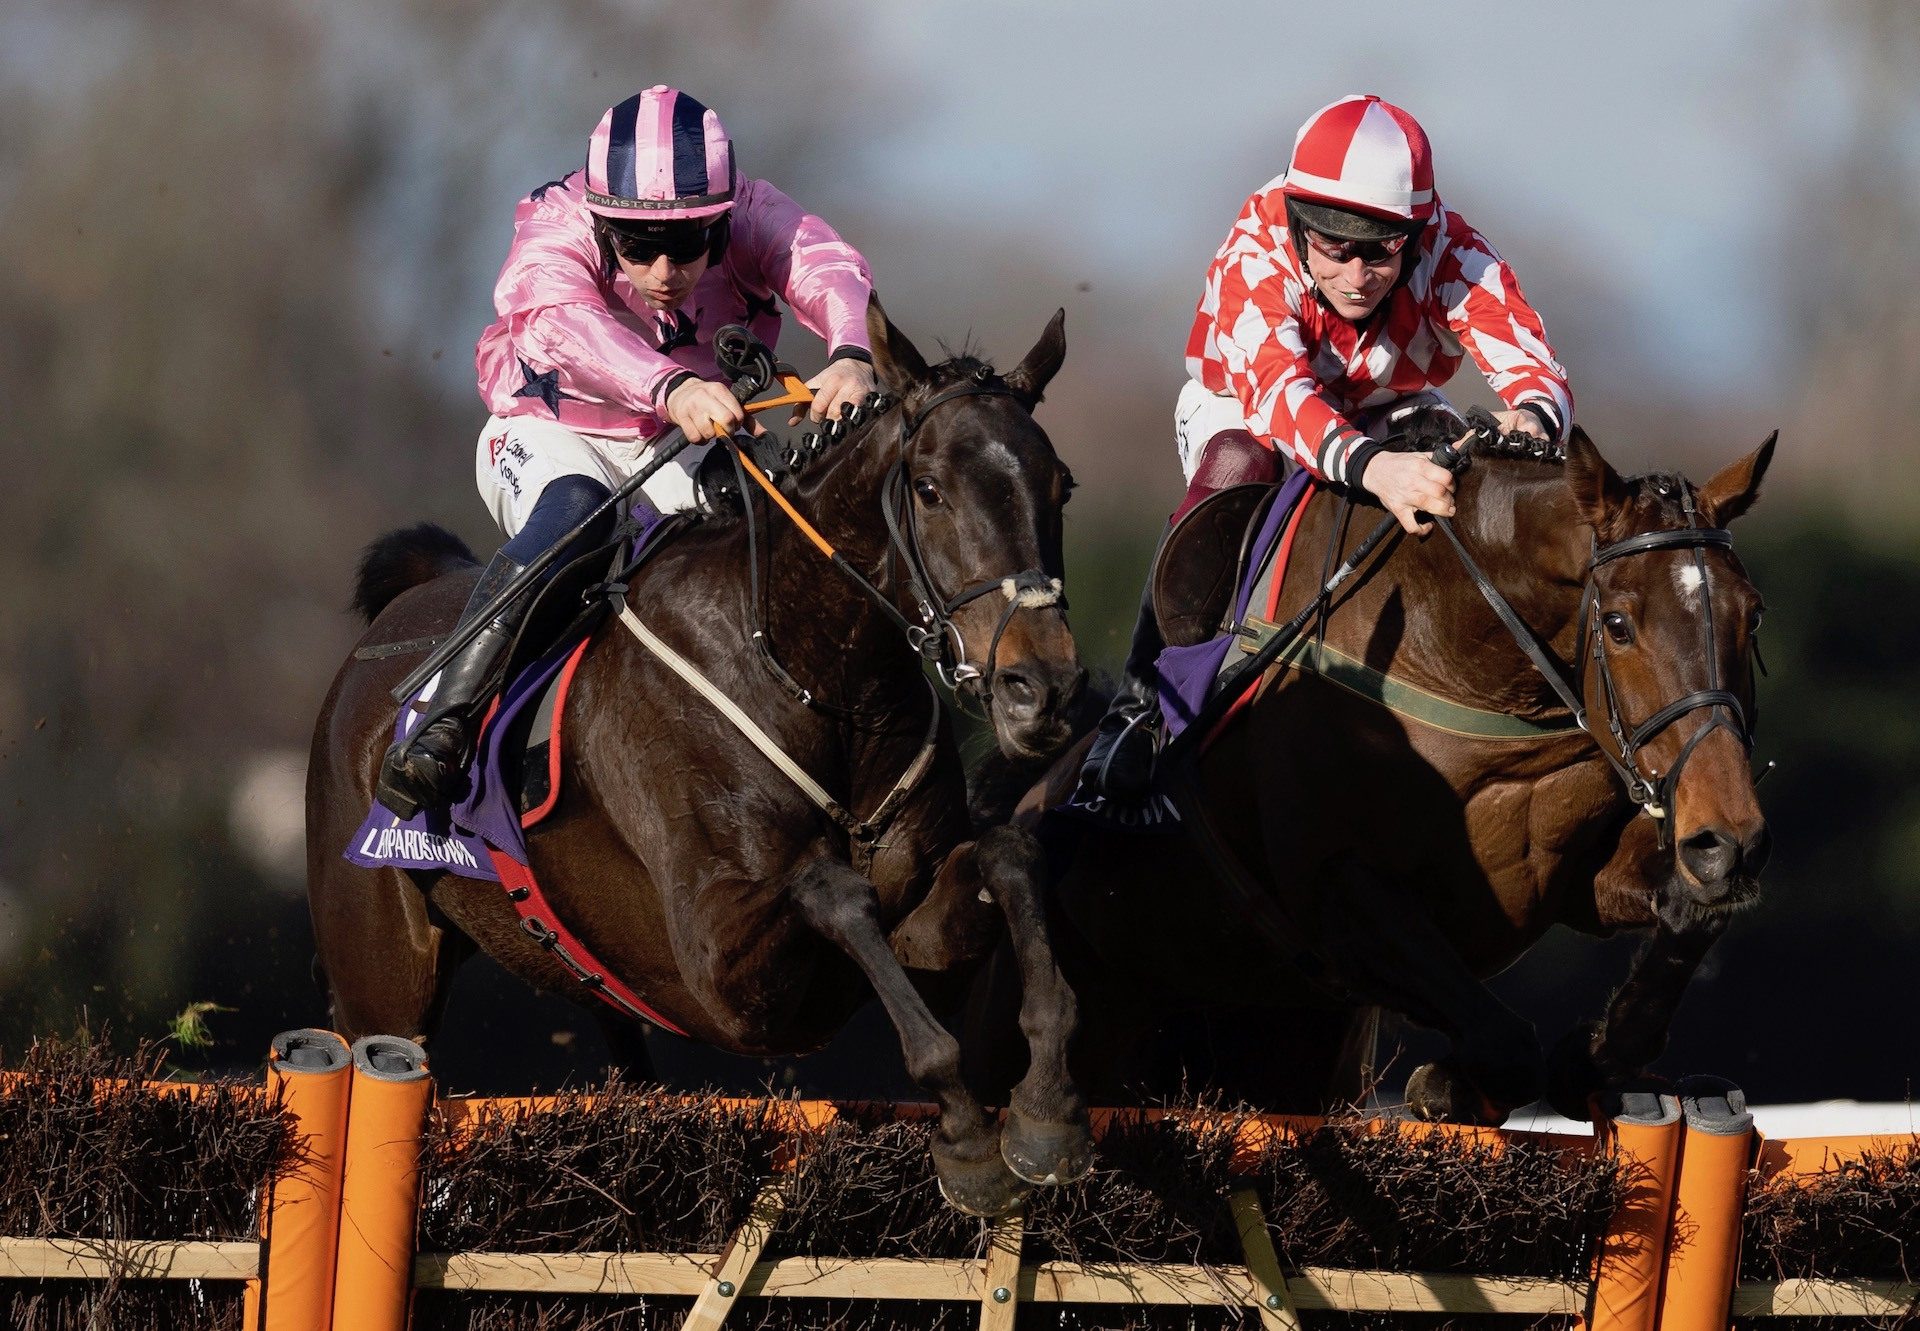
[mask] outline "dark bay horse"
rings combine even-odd
[[[934,1153],[944,1191],[963,1210],[1001,1214],[1034,1182],[1067,1181],[1089,1166],[1084,1107],[1064,1068],[1076,1007],[1054,963],[1037,892],[1038,849],[1027,833],[1004,827],[973,834],[950,720],[940,717],[930,765],[871,845],[859,845],[636,637],[609,624],[595,638],[570,687],[561,802],[529,835],[532,866],[557,914],[609,971],[690,1036],[743,1055],[787,1055],[820,1048],[875,991],[898,1030],[908,1071],[942,1109]],[[679,654],[690,659],[855,818],[872,817],[925,748],[938,703],[898,619],[938,623],[923,598],[949,610],[956,662],[1007,755],[1052,754],[1070,738],[1064,714],[1085,681],[1059,596],[1063,507],[1073,482],[1030,412],[1064,359],[1063,311],[1010,374],[965,355],[931,367],[874,303],[868,315],[877,372],[893,401],[808,466],[788,489],[793,504],[888,603],[869,597],[753,491],[759,514],[756,583],[742,518],[695,523],[635,575],[624,603]],[[456,968],[477,946],[534,986],[593,999],[525,930],[500,885],[456,876],[358,868],[341,854],[368,805],[395,714],[387,693],[412,660],[392,657],[345,664],[318,716],[308,782],[310,905],[337,1032],[431,1035]],[[1012,1094],[1004,1134],[960,1084],[958,1042],[937,1022],[924,992],[959,984],[1006,930],[1020,959],[1032,1072]],[[476,566],[402,531],[376,544],[363,568],[359,603],[372,620],[363,643],[399,642],[447,630],[475,582]]]
[[[1408,1103],[1423,1118],[1496,1123],[1546,1090],[1558,1110],[1583,1116],[1590,1093],[1640,1074],[1661,1051],[1683,987],[1733,914],[1754,899],[1769,840],[1750,774],[1753,639],[1762,605],[1723,529],[1754,503],[1774,439],[1697,487],[1676,474],[1622,479],[1578,429],[1561,464],[1514,456],[1474,456],[1458,483],[1456,535],[1549,654],[1592,721],[1589,735],[1496,616],[1441,533],[1387,546],[1333,597],[1323,619],[1326,646],[1373,671],[1374,686],[1286,667],[1175,785],[1183,808],[1206,814],[1171,836],[1086,828],[1058,892],[1056,937],[1085,1014],[1076,1067],[1090,1093],[1105,1096],[1147,1071],[1127,1061],[1181,1013],[1211,1012],[1213,1053],[1188,1060],[1188,1073],[1245,1073],[1233,1090],[1275,1108],[1309,1112],[1355,1092],[1382,1008],[1449,1036],[1451,1053],[1411,1075]],[[1483,985],[1557,922],[1591,934],[1652,929],[1602,1022],[1578,1029],[1544,1061],[1532,1027]],[[1303,519],[1277,620],[1299,612],[1378,516],[1317,493]],[[1072,790],[1082,744],[1059,761],[1023,805],[1023,821]],[[1381,673],[1443,704],[1393,710],[1378,699]],[[1658,820],[1629,798],[1615,759],[1660,810]]]

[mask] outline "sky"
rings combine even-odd
[[[921,207],[981,208],[984,195],[1033,220],[1035,235],[1097,276],[1138,287],[1143,315],[1178,354],[1204,265],[1247,193],[1284,169],[1294,130],[1314,108],[1352,91],[1376,92],[1414,112],[1433,140],[1439,193],[1504,248],[1527,282],[1526,251],[1557,243],[1615,289],[1645,331],[1648,364],[1737,392],[1765,386],[1779,349],[1768,329],[1763,257],[1779,245],[1776,189],[1841,128],[1840,63],[1819,9],[1806,4],[1710,1],[1685,5],[1468,3],[1346,6],[1317,23],[1303,6],[1281,3],[1042,5],[987,0],[967,7],[849,3],[844,9],[915,87],[917,116],[893,124],[870,149],[872,182]],[[1534,292],[1552,327],[1551,291]]]
[[[1772,391],[1786,346],[1768,275],[1786,261],[1781,198],[1831,150],[1854,108],[1844,43],[1826,9],[1804,0],[1546,5],[1489,0],[1347,6],[1337,12],[1270,0],[1199,4],[805,0],[768,20],[779,34],[804,34],[819,76],[767,80],[781,44],[650,59],[647,51],[581,48],[581,23],[535,6],[498,6],[474,13],[476,66],[420,77],[417,35],[439,20],[426,10],[356,6],[307,15],[332,70],[330,100],[398,104],[416,132],[387,148],[406,157],[409,184],[384,200],[367,247],[371,264],[387,264],[383,333],[465,350],[481,325],[512,197],[571,166],[598,109],[648,81],[732,85],[730,102],[708,93],[735,131],[747,170],[771,176],[829,217],[856,206],[894,241],[923,227],[947,239],[915,262],[986,268],[1014,242],[1103,294],[1099,315],[1119,320],[1176,368],[1205,264],[1247,194],[1284,169],[1294,130],[1313,109],[1351,91],[1374,91],[1410,109],[1430,131],[1441,196],[1483,230],[1514,265],[1553,332],[1556,306],[1597,292],[1624,311],[1635,336],[1622,364],[1691,396],[1732,399]],[[0,51],[0,88],[68,98],[137,61],[137,30],[118,6],[27,3],[9,17]],[[419,248],[445,246],[448,188],[434,150],[449,125],[484,119],[494,146],[486,173],[501,214],[459,221],[469,272],[453,290],[422,290]],[[801,178],[754,151],[794,90],[821,101],[845,133],[814,149]],[[467,392],[464,355],[445,357],[448,391]],[[1544,279],[1570,270],[1593,286],[1569,292]],[[737,89],[765,84],[782,96],[742,100]],[[1043,292],[1017,325],[1045,319]]]

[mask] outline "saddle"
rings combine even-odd
[[[1164,642],[1170,647],[1185,647],[1207,642],[1230,624],[1236,592],[1244,581],[1261,523],[1280,488],[1277,484],[1250,483],[1228,487],[1204,499],[1182,517],[1163,540],[1150,573],[1151,600]]]

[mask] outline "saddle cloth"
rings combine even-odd
[[[503,689],[482,722],[474,758],[468,769],[468,796],[448,808],[428,810],[404,821],[375,801],[344,855],[357,866],[449,871],[470,878],[501,881],[488,847],[524,866],[528,863],[524,832],[549,814],[558,797],[562,722],[566,689],[598,623],[590,619],[575,624],[559,641],[521,668]],[[658,551],[679,528],[639,494],[629,507],[630,571]],[[437,676],[399,708],[392,736],[398,742],[430,709]],[[556,590],[551,582],[539,597]]]
[[[1303,469],[1297,469],[1284,480],[1255,537],[1247,573],[1233,600],[1231,627],[1194,646],[1167,646],[1158,657],[1159,697],[1168,739],[1180,733],[1190,724],[1208,699],[1241,634],[1237,630],[1250,612],[1272,617],[1279,589],[1283,584],[1291,541],[1282,538],[1290,534],[1312,486],[1312,477]]]
[[[556,646],[524,668],[505,689],[485,719],[469,774],[468,796],[448,808],[425,810],[406,821],[375,802],[344,854],[349,861],[362,866],[446,871],[470,878],[499,882],[489,845],[524,865],[528,859],[523,832],[547,816],[557,799],[565,694],[591,636],[583,633]],[[392,737],[399,740],[426,710],[431,697],[419,697],[400,708]]]
[[[1312,476],[1298,468],[1281,484],[1273,502],[1267,507],[1249,551],[1247,570],[1232,600],[1232,623],[1239,626],[1250,612],[1269,614],[1284,576],[1289,534],[1311,488]],[[1232,656],[1239,633],[1224,629],[1197,645],[1165,647],[1157,659],[1160,703],[1167,737],[1180,733],[1198,713]],[[1180,814],[1166,793],[1156,788],[1140,803],[1117,804],[1078,786],[1068,800],[1047,812],[1136,832],[1174,831],[1180,826]]]

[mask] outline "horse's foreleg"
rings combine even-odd
[[[960,1209],[979,1215],[1001,1215],[1014,1208],[1028,1188],[1002,1161],[995,1127],[961,1081],[959,1042],[937,1021],[894,953],[881,926],[877,898],[872,884],[847,866],[822,856],[802,864],[788,879],[789,894],[810,926],[848,955],[872,983],[898,1033],[909,1076],[935,1098],[942,1113],[932,1146],[943,1193]]]
[[[1499,1124],[1513,1108],[1538,1098],[1542,1083],[1542,1054],[1532,1025],[1496,998],[1467,966],[1425,906],[1410,893],[1396,890],[1368,867],[1349,858],[1332,864],[1318,904],[1321,945],[1338,978],[1360,999],[1382,1005],[1449,1036],[1455,1046],[1447,1062],[1419,1067],[1407,1083],[1409,1106],[1422,1118]]]
[[[1068,1070],[1068,1049],[1078,1025],[1078,1004],[1056,961],[1039,886],[1044,872],[1043,852],[1031,832],[1005,826],[989,830],[962,852],[970,853],[976,870],[1006,919],[1023,986],[1019,1022],[1029,1050],[1028,1071],[1011,1093],[1002,1151],[1013,1171],[1029,1182],[1051,1184],[1077,1181],[1092,1167],[1092,1146],[1083,1099]]]
[[[1687,919],[1676,927],[1663,916],[1635,957],[1623,982],[1610,1000],[1604,1020],[1576,1027],[1559,1043],[1552,1056],[1549,1099],[1556,1112],[1579,1120],[1589,1116],[1592,1095],[1640,1077],[1665,1049],[1673,1017],[1695,972],[1726,926],[1727,915],[1716,914]]]
[[[935,972],[972,968],[985,960],[1001,936],[991,907],[1002,912],[1022,985],[1018,1020],[1029,1054],[1023,1076],[1010,1092],[1008,1120],[1001,1141],[1002,1154],[1015,1173],[1032,1184],[1055,1184],[1077,1180],[1091,1168],[1092,1152],[1084,1101],[1068,1070],[1068,1050],[1078,1026],[1078,1005],[1056,962],[1039,886],[1044,869],[1042,849],[1029,831],[1000,826],[954,849],[942,864],[928,897],[895,928],[890,941],[894,953],[907,968]]]

